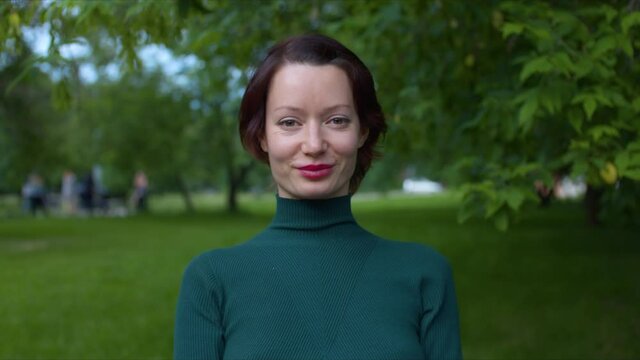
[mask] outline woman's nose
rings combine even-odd
[[[326,151],[327,144],[324,138],[321,127],[317,125],[313,124],[309,124],[305,132],[305,136],[304,140],[302,144],[302,150],[306,155],[311,156],[316,156]]]

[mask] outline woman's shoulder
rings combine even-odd
[[[204,251],[194,256],[190,261],[189,266],[211,266],[217,263],[224,262],[234,262],[239,260],[250,248],[248,241],[230,246],[210,249]]]
[[[415,267],[429,270],[437,272],[450,272],[450,265],[448,259],[441,253],[433,247],[427,244],[405,241],[393,240],[379,237],[378,252],[389,259],[393,259],[399,263],[404,264],[404,266]]]
[[[236,278],[241,274],[255,262],[250,259],[251,255],[251,251],[246,251],[248,247],[243,243],[229,247],[212,249],[204,251],[194,256],[187,264],[183,272],[183,284],[187,284],[212,291],[215,293],[223,292],[230,280]]]

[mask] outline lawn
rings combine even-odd
[[[460,312],[464,356],[468,359],[635,359],[640,358],[640,248],[639,229],[616,227],[586,228],[579,204],[554,204],[550,209],[534,209],[524,214],[523,219],[506,233],[497,232],[489,223],[474,221],[460,226],[456,221],[455,196],[420,197],[395,196],[383,198],[361,196],[354,198],[354,212],[360,224],[381,236],[430,244],[448,257],[454,269]],[[165,197],[152,203],[156,215],[120,218],[61,219],[57,218],[13,218],[0,221],[0,358],[74,358],[111,359],[170,358],[172,350],[173,314],[182,271],[193,256],[207,249],[228,246],[244,241],[268,224],[274,207],[273,196],[241,198],[241,214],[229,215],[220,210],[222,199],[214,196],[198,203],[202,211],[191,216],[169,211],[180,206],[175,198]]]

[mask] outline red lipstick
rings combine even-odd
[[[311,164],[307,165],[297,168],[302,176],[308,179],[313,180],[317,180],[325,177],[331,174],[333,165],[323,164]]]

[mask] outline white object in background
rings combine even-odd
[[[408,193],[430,194],[442,192],[444,190],[443,186],[439,183],[423,178],[416,178],[412,179],[410,178],[403,181],[403,192]]]
[[[584,195],[586,191],[586,185],[583,179],[581,178],[572,179],[568,177],[563,177],[556,186],[555,191],[555,196],[560,199],[575,199],[580,197]]]

